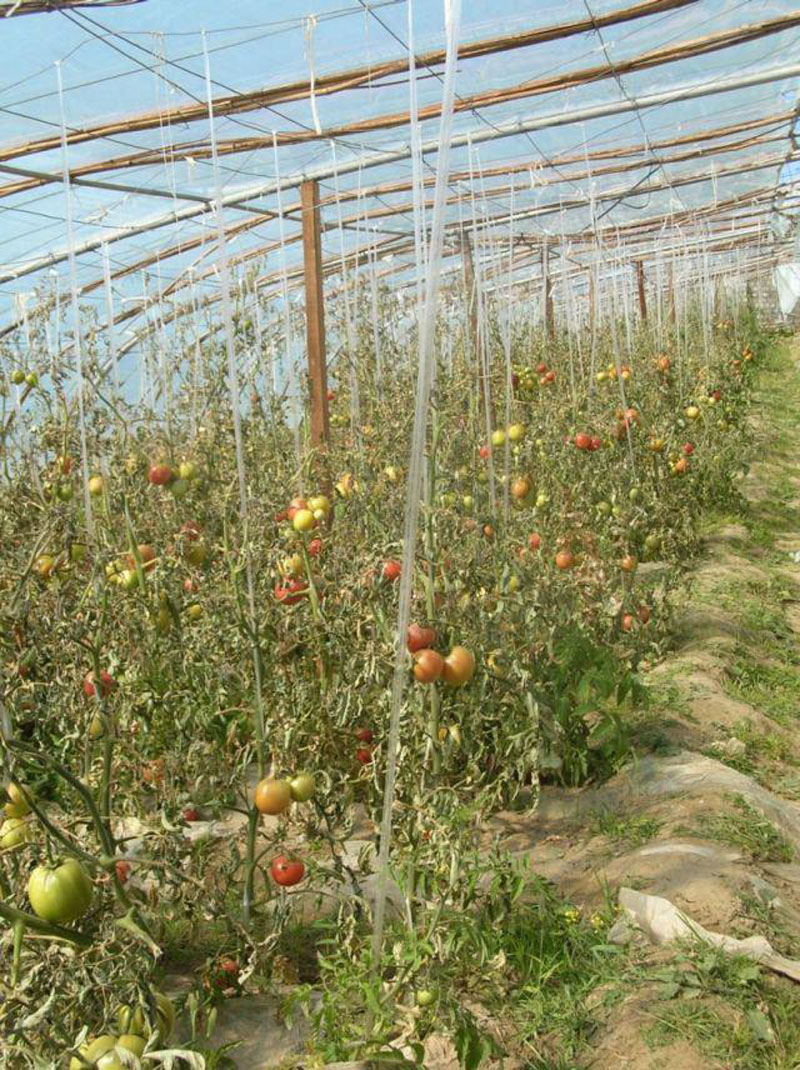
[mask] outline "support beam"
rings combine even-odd
[[[636,260],[636,270],[639,310],[642,323],[647,322],[647,309],[645,283],[645,277],[644,264],[642,260]]]
[[[302,218],[306,319],[307,356],[310,387],[311,417],[311,439],[314,449],[326,450],[329,439],[329,426],[327,372],[324,318],[323,279],[319,201],[319,186],[317,180],[305,180],[300,187]]]
[[[544,325],[547,335],[552,338],[555,332],[554,315],[554,309],[552,293],[552,283],[549,268],[549,247],[546,243],[542,249],[543,306]]]
[[[451,141],[451,148],[472,146],[499,138],[577,123],[727,92],[738,89],[800,76],[800,63],[794,63],[738,77],[680,87],[676,89],[574,110],[564,110],[527,120],[516,119],[492,124],[454,135]],[[78,244],[74,250],[77,257],[105,245],[204,215],[208,208],[190,205],[167,214],[99,234]],[[409,158],[411,151],[410,145],[405,144],[399,149],[377,150],[339,163],[337,177]],[[244,189],[222,196],[221,203],[224,208],[297,186],[300,175],[292,174],[277,183],[273,180],[254,184]],[[0,283],[10,282],[69,259],[67,250],[60,249],[0,273]],[[305,178],[324,179],[334,175],[330,165],[325,164],[306,173]],[[436,137],[422,144],[422,155],[435,154],[440,146]]]

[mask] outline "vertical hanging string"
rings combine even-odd
[[[107,328],[109,355],[114,385],[117,397],[120,393],[120,378],[118,362],[118,352],[116,335],[113,296],[111,282],[110,263],[107,243],[103,243],[102,249],[103,271],[107,318]]]
[[[437,170],[425,301],[419,338],[416,401],[407,487],[402,566],[395,647],[395,664],[387,745],[387,760],[377,870],[378,875],[372,948],[373,970],[379,972],[389,874],[389,863],[400,729],[400,717],[407,674],[405,641],[410,614],[429,401],[432,384],[430,365],[433,360],[434,342],[446,208],[446,193],[450,164],[450,149],[461,8],[460,0],[445,0],[445,19],[447,42]]]
[[[508,523],[509,509],[510,462],[510,451],[511,447],[508,431],[511,422],[512,374],[511,351],[511,326],[514,258],[514,186],[512,178],[510,190],[508,254],[508,276],[504,339],[505,373],[505,425],[506,431],[504,447],[504,477],[503,509],[504,523]]]
[[[284,317],[285,359],[284,374],[288,376],[287,392],[291,398],[291,411],[298,475],[298,479],[302,481],[302,468],[301,421],[299,407],[299,388],[296,365],[292,357],[294,346],[290,304],[289,304],[288,281],[284,229],[284,222],[278,148],[277,143],[277,133],[273,130],[272,135],[279,231],[281,288]],[[302,493],[302,482],[297,489]]]
[[[360,395],[356,362],[356,346],[353,329],[348,276],[344,240],[344,231],[339,188],[336,149],[335,143],[332,139],[330,143],[332,155],[334,190],[337,212],[345,319],[345,333],[348,355],[349,380],[351,395],[350,403],[351,413],[351,430],[360,457],[362,452]]]
[[[89,541],[94,540],[94,528],[91,497],[89,491],[89,472],[87,438],[85,420],[82,340],[73,226],[72,200],[66,134],[66,128],[61,63],[56,62],[56,69],[60,116],[60,132],[62,163],[62,179],[65,195],[65,214],[68,258],[77,378],[77,393],[79,420],[81,459],[81,467],[86,528]]]
[[[234,438],[238,477],[239,505],[242,528],[242,533],[253,658],[259,774],[263,777],[265,765],[265,730],[262,694],[260,654],[259,650],[252,561],[248,525],[248,506],[239,399],[239,393],[231,299],[230,271],[223,216],[221,180],[217,152],[209,60],[205,30],[202,36],[212,164],[215,188],[215,212],[218,237],[221,294],[228,367],[228,374],[234,430]],[[243,904],[245,925],[249,925],[251,905],[246,886]]]
[[[189,270],[190,288],[190,297],[192,309],[192,320],[194,331],[193,361],[191,383],[191,404],[190,429],[192,441],[195,437],[197,429],[197,401],[200,382],[201,348],[198,311],[194,275],[194,268],[190,266]]]
[[[306,54],[309,70],[309,100],[314,128],[318,135],[322,134],[322,129],[317,108],[315,85],[316,80],[315,71],[314,32],[316,25],[316,20],[315,16],[309,16],[306,20],[305,32]]]
[[[408,0],[407,7],[408,30],[409,106],[412,176],[412,200],[413,208],[415,261],[417,277],[416,290],[416,324],[419,329],[424,292],[425,246],[424,199],[423,192],[421,138],[418,114],[418,101],[415,52],[414,51],[414,23],[413,0]]]
[[[370,288],[373,335],[373,343],[375,351],[376,376],[377,380],[377,395],[380,401],[383,397],[383,380],[381,342],[378,320],[379,316],[378,293],[378,267],[376,231],[373,231],[373,241],[369,247],[371,255]]]

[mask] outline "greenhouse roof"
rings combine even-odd
[[[91,3],[2,0],[5,76],[0,92],[0,207],[3,211],[2,318],[6,335],[53,286],[68,291],[71,248],[78,295],[131,333],[146,325],[148,309],[161,307],[160,322],[219,300],[220,233],[214,205],[221,202],[226,261],[265,300],[303,281],[299,185],[306,177],[320,180],[325,274],[341,277],[342,264],[380,266],[382,277],[407,286],[419,272],[439,156],[445,50],[444,8],[438,0],[306,0],[279,5],[243,0],[233,7],[208,0],[97,0]],[[461,14],[445,227],[445,257],[472,242],[488,282],[496,269],[523,280],[541,277],[543,248],[553,252],[552,271],[579,274],[609,250],[618,261],[658,261],[697,248],[706,256],[735,256],[772,264],[790,247],[796,150],[792,134],[798,107],[800,12],[790,0],[571,0],[566,4],[496,0],[491,4],[465,4]]]

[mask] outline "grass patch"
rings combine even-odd
[[[603,810],[592,815],[589,826],[591,831],[596,835],[602,835],[614,843],[622,844],[631,849],[641,846],[656,837],[662,827],[663,823],[651,817],[644,815],[625,816],[609,810]]]
[[[738,647],[736,658],[727,669],[728,692],[734,697],[749,704],[781,725],[789,724],[797,720],[800,709],[800,672],[790,666],[757,660],[751,652]]]
[[[740,850],[755,861],[772,862],[791,862],[794,858],[794,849],[786,837],[764,815],[740,794],[726,796],[730,803],[730,809],[723,814],[715,814],[705,817],[701,826],[676,829],[676,832],[722,843]]]

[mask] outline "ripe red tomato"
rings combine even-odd
[[[674,474],[682,474],[689,470],[689,463],[686,457],[682,457],[671,467]]]
[[[641,605],[637,611],[638,618],[643,624],[647,624],[650,620],[651,614],[649,607],[645,605]]]
[[[512,373],[511,377],[511,381],[512,389],[517,389],[520,384],[520,379],[518,373]]]
[[[631,631],[633,627],[635,618],[632,614],[627,613],[622,616],[621,625],[622,629],[627,632]]]
[[[592,437],[588,434],[584,432],[579,432],[574,438],[575,446],[580,450],[590,450],[592,447]]]
[[[173,480],[174,476],[173,472],[170,466],[164,463],[160,463],[151,466],[148,473],[148,481],[153,485],[160,486],[164,486],[168,484]]]
[[[532,551],[538,551],[541,545],[541,536],[537,533],[534,532],[529,535],[528,542],[528,548]]]
[[[131,866],[130,863],[124,860],[117,860],[115,863],[116,876],[121,884],[125,884],[129,878],[131,870]]]
[[[194,807],[188,807],[182,811],[182,817],[186,822],[191,823],[201,820],[201,815],[199,810]]]
[[[330,389],[327,392],[327,399],[328,401],[332,401],[335,399],[336,395],[334,390]]]
[[[183,588],[186,593],[196,593],[199,586],[198,580],[188,577],[183,580]]]
[[[548,372],[548,368],[546,362],[540,362],[537,366],[536,370],[539,375],[544,375]]]
[[[546,383],[551,383],[555,381],[556,377],[555,371],[551,370],[546,373],[545,378]]]
[[[361,727],[356,730],[355,735],[356,741],[367,744],[372,743],[374,739],[374,735],[371,729],[365,727]]]
[[[116,686],[116,682],[112,676],[105,670],[101,670],[100,675],[100,693],[103,698],[107,697]],[[84,678],[83,685],[84,694],[90,698],[94,698],[96,694],[96,687],[94,677],[94,671],[89,671]]]
[[[356,758],[359,763],[363,765],[370,764],[373,756],[372,751],[369,747],[364,747],[356,749]]]
[[[418,682],[426,684],[435,682],[440,679],[444,671],[444,660],[438,652],[430,649],[422,649],[415,654],[414,676]]]
[[[461,686],[471,679],[475,670],[475,657],[471,652],[462,646],[453,646],[448,656],[444,659],[443,670],[443,676],[446,683],[452,686]]]
[[[303,581],[295,579],[285,579],[275,584],[274,591],[274,597],[279,603],[287,605],[293,605],[300,601],[307,591],[308,585]]]
[[[402,569],[400,561],[395,560],[387,560],[382,567],[382,575],[384,579],[390,582],[394,582],[400,577]]]
[[[563,570],[568,570],[572,568],[575,562],[574,556],[570,550],[562,550],[557,553],[555,559],[555,563],[558,569]]]
[[[591,442],[591,450],[595,451],[601,449],[603,444],[601,436],[593,436]]]
[[[433,647],[436,642],[436,633],[434,629],[430,627],[424,627],[413,623],[408,626],[407,637],[407,647],[409,652],[413,654],[421,650]]]
[[[685,442],[682,448],[684,455],[688,457],[693,454],[695,449],[694,445],[690,442]]]
[[[289,507],[286,512],[288,521],[293,521],[295,514],[301,510],[305,510],[307,507],[306,499],[298,497],[291,500],[291,502]]]
[[[286,887],[294,886],[304,879],[305,867],[301,861],[281,855],[274,859],[270,866],[270,873],[274,881],[281,886]]]
[[[490,447],[487,445],[482,445],[479,450],[479,455],[481,459],[488,459],[490,456]]]
[[[308,552],[309,556],[314,557],[318,556],[322,550],[322,540],[316,536],[308,543]]]

